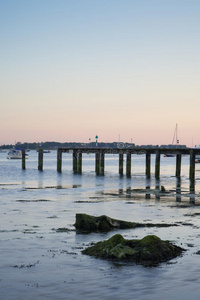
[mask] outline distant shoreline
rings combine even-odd
[[[173,148],[177,146],[175,145],[170,144],[166,145],[137,145],[133,144],[135,143],[119,142],[108,142],[110,143],[104,142],[91,142],[87,143],[75,142],[63,142],[65,143],[57,142],[48,142],[36,143],[38,142],[30,143],[26,143],[28,142],[22,143],[19,142],[15,144],[5,144],[0,146],[1,151],[2,150],[6,149],[10,149],[14,147],[21,149],[37,150],[38,148],[52,150],[57,150],[57,148],[67,147],[68,148],[78,148],[82,147],[87,148],[93,148],[98,146],[98,148],[129,148],[133,147],[152,148],[156,147],[169,148]],[[187,146],[185,145],[178,145],[179,148],[187,148]]]

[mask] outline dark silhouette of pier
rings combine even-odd
[[[95,154],[95,171],[97,175],[104,176],[105,164],[105,157],[110,154],[119,154],[119,174],[124,176],[124,160],[125,162],[125,173],[127,177],[131,177],[131,156],[134,154],[142,155],[141,154],[145,155],[146,159],[146,163],[145,174],[147,178],[151,178],[151,155],[154,154],[156,155],[155,162],[155,178],[159,180],[160,176],[160,159],[161,155],[171,154],[176,156],[176,165],[175,176],[180,179],[181,175],[181,161],[183,155],[189,155],[190,159],[189,172],[190,186],[190,190],[194,189],[195,181],[195,159],[196,155],[200,155],[200,149],[190,148],[181,148],[148,147],[116,148],[100,148],[96,147],[92,148],[84,148],[86,147],[74,148],[69,147],[67,148],[57,148],[57,171],[62,173],[62,153],[72,153],[72,165],[74,173],[81,174],[82,172],[82,154],[84,153],[88,154],[92,153]],[[38,170],[43,170],[43,149],[39,149],[38,154]],[[25,169],[25,149],[22,152],[22,169]]]

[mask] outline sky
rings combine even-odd
[[[68,142],[85,142],[94,141],[97,134],[99,142],[132,142],[138,145],[160,145],[172,143],[175,127],[178,123],[178,135],[179,143],[190,147],[200,144],[200,30],[200,0],[0,0],[0,144],[13,144],[17,142],[43,142],[47,141]]]

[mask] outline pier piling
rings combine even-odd
[[[123,153],[119,153],[119,174],[122,175],[123,175]]]
[[[100,175],[104,175],[104,170],[105,162],[104,164],[105,155],[103,151],[101,149],[100,154],[100,169],[99,173]]]
[[[22,169],[25,170],[26,168],[26,162],[25,155],[26,157],[25,150],[26,149],[23,149],[22,152]]]
[[[158,179],[160,178],[160,150],[158,149],[156,150],[156,154],[155,169],[155,178]]]
[[[150,178],[151,174],[151,155],[148,151],[146,154],[146,177],[149,178]]]
[[[82,173],[82,152],[79,152],[78,150],[77,155],[77,173],[80,174]]]
[[[129,150],[127,153],[126,168],[126,173],[127,177],[131,177],[131,154]]]
[[[62,172],[62,150],[58,149],[57,150],[57,170],[58,172]]]
[[[73,150],[73,172],[76,173],[77,173],[77,153],[78,151],[77,150]]]
[[[195,155],[194,150],[191,150],[190,153],[190,172],[189,176],[190,182],[190,190],[193,191],[195,187],[194,188],[195,184]]]
[[[100,172],[100,154],[98,150],[95,154],[95,171],[98,176]]]
[[[176,177],[179,178],[180,178],[181,174],[181,158],[182,158],[181,154],[177,154],[176,157]]]
[[[42,171],[43,169],[43,149],[39,149],[38,154],[38,170]]]

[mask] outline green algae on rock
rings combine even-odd
[[[137,223],[128,222],[124,221],[118,220],[113,219],[105,215],[104,215],[97,217],[92,216],[85,214],[76,214],[76,221],[74,225],[76,228],[77,229],[84,231],[90,232],[95,231],[110,231],[110,230],[115,228],[124,229],[133,228],[137,227]]]
[[[163,241],[158,237],[154,235],[149,235],[140,240],[128,240],[124,239],[122,235],[117,234],[105,241],[96,243],[96,244],[85,249],[81,252],[84,254],[97,257],[98,258],[115,260],[120,261],[129,261],[149,266],[153,266],[163,262],[167,261],[176,257],[182,254],[185,249],[175,245],[168,241]]]
[[[114,229],[129,229],[139,227],[162,227],[177,226],[177,224],[173,224],[159,223],[158,224],[146,223],[130,222],[121,220],[113,219],[105,215],[104,215],[97,217],[86,214],[84,214],[78,213],[80,214],[76,214],[76,221],[74,225],[75,226],[77,230],[79,230],[83,232],[92,232],[94,231],[107,232]]]

